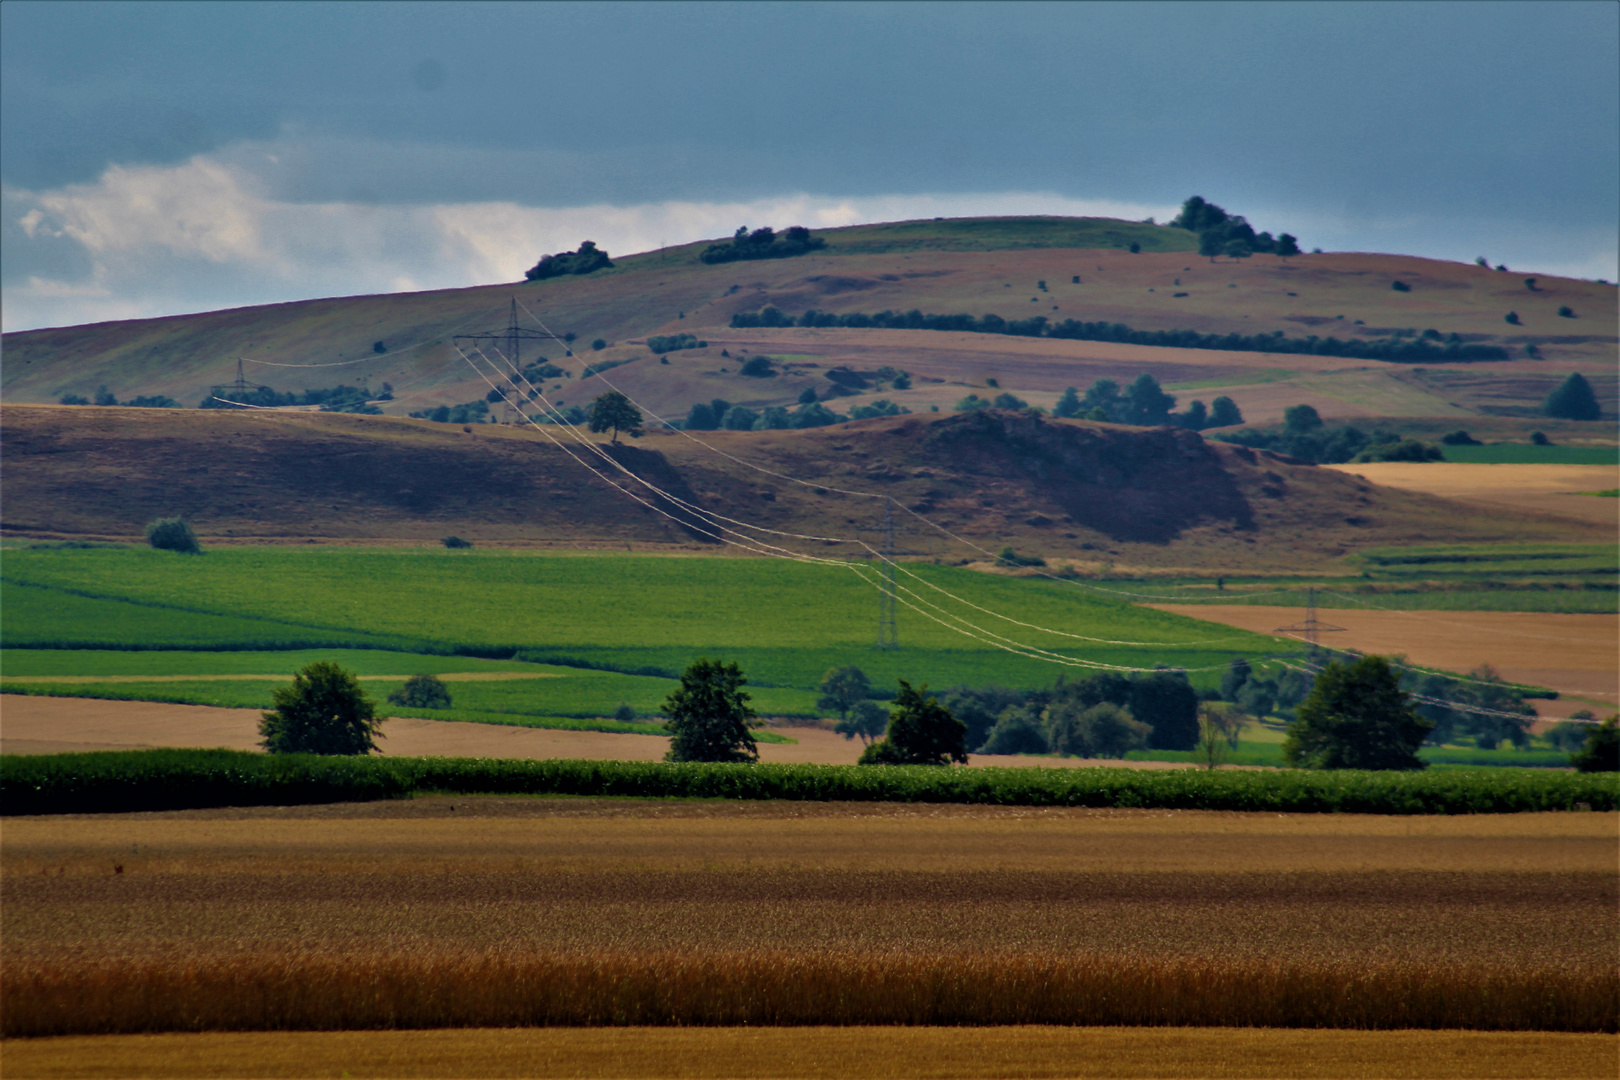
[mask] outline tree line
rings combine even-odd
[[[319,406],[321,411],[381,415],[382,410],[370,402],[393,400],[392,385],[385,382],[380,393],[373,395],[367,388],[342,384],[326,388],[306,389],[300,394],[289,391],[280,392],[268,387],[259,387],[243,393],[240,399],[234,398],[227,402],[211,394],[202,399],[198,407],[202,409],[227,409],[245,407],[258,407],[269,408],[295,406]]]
[[[598,249],[594,241],[584,240],[576,251],[543,255],[534,267],[524,273],[527,281],[536,281],[559,276],[588,274],[600,269],[610,268],[614,266],[605,250]]]
[[[1286,232],[1275,238],[1268,232],[1256,233],[1243,216],[1230,214],[1222,208],[1195,195],[1185,201],[1179,214],[1168,225],[1197,233],[1200,237],[1199,254],[1213,259],[1221,255],[1241,259],[1255,253],[1267,253],[1286,258],[1301,254],[1296,238]]]
[[[1443,340],[1398,336],[1365,340],[1322,337],[1289,338],[1281,331],[1255,335],[1203,333],[1188,329],[1140,331],[1122,323],[1069,320],[1054,324],[1043,316],[1009,320],[994,314],[925,314],[919,310],[837,314],[810,309],[797,318],[769,305],[758,313],[738,313],[729,321],[732,328],[830,327],[929,330],[1110,342],[1164,347],[1330,356],[1407,363],[1452,363],[1508,359],[1509,353],[1504,347],[1463,342],[1457,333]]]

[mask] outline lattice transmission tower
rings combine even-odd
[[[469,342],[492,348],[518,371],[522,371],[521,349],[523,341],[542,341],[551,338],[547,333],[519,326],[516,301],[514,296],[511,301],[508,327],[502,330],[468,334],[454,335],[453,342]],[[514,414],[519,411],[523,400],[512,371],[500,371],[499,375],[507,381],[509,388],[503,398],[509,410],[508,418],[512,419]]]
[[[1313,649],[1320,646],[1318,635],[1325,632],[1345,632],[1346,628],[1322,622],[1317,617],[1316,587],[1309,587],[1307,595],[1306,615],[1304,621],[1293,625],[1278,628],[1273,632],[1293,635],[1303,634],[1307,642]]]

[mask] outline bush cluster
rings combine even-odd
[[[738,228],[731,241],[712,244],[705,248],[700,257],[705,264],[716,264],[734,261],[793,257],[824,248],[825,241],[812,235],[808,229],[800,226],[791,227],[778,235],[770,226],[750,231],[745,226]]]
[[[463,424],[484,423],[489,414],[489,402],[481,400],[454,405],[441,405],[432,409],[411,412],[409,416],[440,423]]]
[[[690,333],[681,333],[673,335],[658,335],[650,336],[647,340],[647,346],[651,352],[658,354],[665,354],[670,352],[691,349],[706,348],[709,342],[699,339]]]
[[[607,252],[597,248],[593,241],[587,240],[582,242],[577,251],[544,255],[533,268],[525,272],[526,281],[535,281],[565,275],[582,275],[613,266]]]
[[[1614,774],[1520,770],[1430,770],[1421,772],[1132,770],[1120,769],[959,769],[804,765],[515,760],[252,754],[233,750],[157,750],[0,757],[0,812],[6,815],[121,812],[227,806],[285,805],[398,798],[429,791],[472,794],[563,794],[615,797],[670,797],[1201,809],[1242,811],[1401,814],[1509,813],[1535,811],[1613,810],[1620,806],[1620,783]]]

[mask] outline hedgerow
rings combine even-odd
[[[0,812],[7,815],[103,812],[375,800],[430,793],[820,801],[963,803],[1000,805],[1152,808],[1308,813],[1445,814],[1616,809],[1620,802],[1620,778],[1608,775],[1520,770],[1452,770],[1423,772],[1130,770],[1126,769],[967,769],[915,766],[748,765],[611,761],[348,757],[255,754],[220,750],[149,750],[0,758]]]

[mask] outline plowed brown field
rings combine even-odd
[[[1620,487],[1620,467],[1528,464],[1391,463],[1333,464],[1325,468],[1359,476],[1381,486],[1558,515],[1616,528],[1620,535],[1620,500],[1583,494]]]

